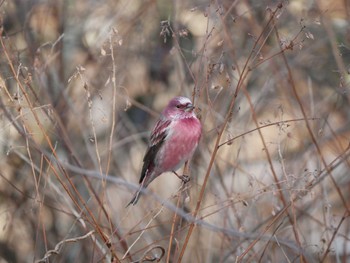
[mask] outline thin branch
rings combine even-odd
[[[37,263],[47,262],[48,259],[53,255],[59,255],[63,245],[67,243],[77,242],[85,239],[93,235],[96,232],[93,230],[84,235],[79,237],[67,239],[63,240],[56,244],[55,248],[52,250],[47,251],[42,259],[35,261]]]

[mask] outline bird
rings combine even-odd
[[[198,145],[202,132],[201,124],[194,111],[195,108],[189,98],[180,96],[171,99],[162,112],[151,133],[148,147],[143,159],[143,164],[139,181],[139,188],[136,192],[131,200],[126,207],[130,205],[135,205],[138,201],[140,197],[142,189],[146,188],[157,177],[166,172],[173,172],[185,183],[189,181],[189,177],[185,175],[180,176],[175,172],[192,157]]]

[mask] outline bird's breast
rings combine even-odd
[[[198,144],[199,140],[201,136],[201,124],[197,118],[187,118],[185,119],[178,120],[171,125],[168,135],[165,141],[157,162],[159,166],[165,171],[169,171],[176,170],[186,161],[191,158]]]

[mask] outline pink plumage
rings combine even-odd
[[[190,99],[183,97],[176,97],[171,100],[163,111],[151,134],[149,146],[143,160],[143,166],[139,183],[140,183],[140,187],[128,205],[132,204],[135,205],[140,197],[140,192],[142,188],[146,188],[153,180],[164,172],[175,171],[181,167],[187,161],[191,158],[198,145],[199,140],[201,136],[201,125],[193,110],[194,108]]]

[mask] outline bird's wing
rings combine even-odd
[[[152,132],[150,139],[150,146],[152,146],[156,145],[163,140],[167,136],[170,125],[171,124],[171,120],[164,120],[160,119],[156,124],[156,125]]]
[[[143,160],[144,163],[143,166],[139,183],[142,183],[145,177],[148,172],[152,171],[155,165],[154,162],[156,156],[158,152],[165,140],[168,134],[168,129],[171,122],[170,120],[164,120],[160,119],[157,123],[151,135],[150,142],[150,144],[146,153]]]

